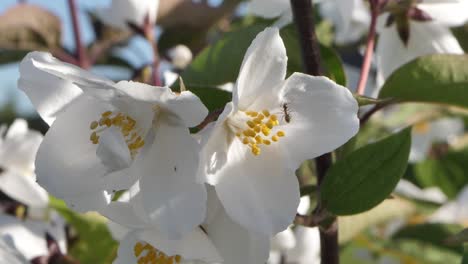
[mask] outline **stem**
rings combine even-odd
[[[371,20],[369,32],[367,39],[367,43],[363,62],[359,81],[357,89],[357,94],[362,95],[364,94],[367,82],[371,64],[374,51],[375,42],[376,30],[377,19],[379,14],[379,5],[378,0],[370,0],[371,16]]]
[[[76,57],[78,61],[78,66],[79,66],[86,69],[90,67],[90,64],[87,58],[87,55],[81,40],[81,34],[80,25],[78,19],[78,11],[76,5],[75,0],[68,0],[68,3],[70,12],[72,19],[72,23],[74,34],[75,45],[76,51]]]
[[[388,100],[390,101],[387,101],[374,105],[375,106],[365,113],[364,113],[362,117],[360,117],[360,126],[362,127],[370,118],[370,117],[378,111],[386,107],[395,103],[397,101],[393,100]]]
[[[299,34],[300,42],[303,58],[305,73],[316,76],[321,74],[322,72],[320,64],[320,51],[318,41],[315,32],[315,28],[313,16],[313,4],[311,0],[290,0],[296,26]],[[321,246],[321,263],[326,264],[339,264],[338,229],[336,220],[327,228],[320,228]],[[327,153],[315,159],[318,182],[318,190],[326,174],[332,163],[332,158],[331,153]],[[319,204],[316,210],[314,213],[319,214],[325,209]]]
[[[313,6],[312,1],[308,0],[291,0],[291,7],[293,12],[294,18],[295,23],[299,34],[299,39],[303,56],[303,61],[305,73],[316,76],[322,75],[320,63],[320,51],[318,41],[315,32],[315,27],[313,15]]]
[[[143,26],[143,33],[146,38],[151,44],[153,51],[153,59],[152,80],[152,84],[155,86],[161,86],[161,79],[159,75],[159,54],[158,49],[157,40],[154,35],[154,26],[150,21],[149,16],[148,14],[145,18]]]

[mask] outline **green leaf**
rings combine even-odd
[[[117,243],[111,236],[104,221],[103,217],[95,213],[79,214],[69,209],[62,200],[52,197],[50,199],[50,206],[59,212],[73,228],[77,231],[78,237],[78,241],[71,246],[69,254],[71,255],[82,263],[111,263],[115,255],[117,248]]]
[[[191,86],[187,84],[187,90],[192,92],[198,96],[203,102],[210,112],[216,110],[222,109],[227,102],[231,101],[232,97],[232,93],[216,88],[211,88],[197,87]]]
[[[455,225],[431,224],[422,224],[416,225],[407,226],[403,228],[394,234],[392,238],[397,240],[402,239],[408,239],[415,240],[426,243],[430,245],[449,250],[459,254],[463,254],[463,247],[459,245],[451,245],[446,243],[446,239],[452,235],[455,232],[460,230],[460,227]]]
[[[321,197],[323,206],[329,211],[337,215],[348,215],[360,213],[370,209],[389,197],[401,177],[406,170],[411,142],[411,129],[407,128],[398,133],[372,144],[367,145],[351,153],[335,163],[329,170],[321,187]]]
[[[461,231],[455,235],[451,236],[452,237],[447,238],[446,242],[450,244],[458,244],[467,243],[468,241],[468,228],[465,228],[465,229]]]
[[[421,102],[447,104],[463,107],[468,107],[468,71],[468,55],[460,55],[438,54],[434,55],[424,56],[416,59],[404,65],[395,71],[386,81],[380,93],[379,98],[393,98],[403,101]]]
[[[465,250],[464,255],[463,253],[463,257],[461,263],[462,264],[468,264],[468,250]]]
[[[217,86],[229,82],[235,82],[239,73],[240,67],[246,51],[257,34],[264,30],[267,25],[266,23],[255,23],[230,32],[226,33],[224,37],[205,49],[196,57],[192,63],[181,75],[184,80],[187,84]],[[298,40],[298,35],[293,23],[279,31],[286,48],[288,59],[288,74],[303,71],[302,62],[302,57]],[[346,85],[346,77],[341,60],[334,50],[324,45],[320,45],[321,58],[324,67],[325,73],[329,78],[342,85]]]
[[[468,182],[468,165],[466,161],[468,160],[468,148],[462,150],[449,152],[439,159],[430,158],[414,165],[413,170],[414,176],[422,187],[430,187],[434,186],[438,187],[450,198],[456,197],[459,192]]]
[[[206,48],[195,58],[191,64],[181,75],[190,90],[190,84],[199,85],[197,86],[208,85],[213,86],[236,81],[243,58],[246,51],[255,36],[265,28],[265,25],[254,24],[225,34],[225,36],[212,45]]]
[[[281,35],[284,42],[287,50],[288,60],[288,73],[291,74],[295,72],[302,72],[303,70],[302,56],[300,46],[298,39],[299,37],[296,29],[294,23],[281,30]],[[342,63],[341,59],[335,51],[331,48],[324,45],[320,44],[320,52],[323,69],[326,76],[333,80],[337,83],[341,85],[346,86],[346,77]]]
[[[50,12],[37,6],[28,4],[22,4],[13,7],[0,16],[0,48],[19,50],[39,50],[52,49],[60,46],[61,38],[61,28],[62,24],[59,18]]]

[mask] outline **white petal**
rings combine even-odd
[[[135,212],[133,205],[129,202],[118,201],[114,201],[100,211],[101,214],[108,218],[112,221],[127,228],[143,228],[149,225]]]
[[[295,236],[291,228],[287,228],[287,229],[275,235],[272,240],[271,246],[271,250],[282,252],[286,250],[288,250],[294,248],[296,244],[296,241]]]
[[[455,54],[464,54],[463,50],[456,39],[447,27],[435,22],[411,22],[409,40],[407,46],[404,45],[400,38],[394,25],[389,27],[384,27],[381,31],[379,40],[376,51],[378,72],[382,75],[384,79],[388,78],[390,74],[402,65],[420,56],[432,54],[444,53]]]
[[[401,179],[395,189],[395,192],[404,196],[415,199],[432,202],[437,203],[443,203],[448,199],[445,195],[438,187],[434,187],[423,189],[420,188],[405,179]]]
[[[100,141],[98,145],[96,153],[104,165],[111,171],[116,171],[121,170],[130,166],[132,159],[131,155],[124,137],[119,128],[115,127],[111,127],[103,131],[100,137]]]
[[[139,234],[140,239],[149,243],[154,247],[162,251],[168,256],[179,255],[184,259],[191,260],[202,260],[210,263],[223,261],[219,255],[217,250],[210,239],[200,228],[196,228],[179,240],[172,240],[168,239],[155,229],[144,229]]]
[[[134,162],[131,173],[140,176],[140,189],[142,196],[143,206],[152,221],[168,236],[179,238],[203,221],[205,214],[206,192],[203,183],[197,183],[196,174],[198,166],[198,157],[199,147],[197,143],[190,135],[188,130],[182,126],[170,122],[170,120],[164,120],[162,116],[155,131],[154,142],[147,152],[140,154],[142,158]]]
[[[208,183],[212,184],[216,181],[213,177],[226,163],[229,143],[228,138],[229,133],[225,125],[226,118],[233,113],[233,105],[231,101],[225,106],[224,110],[216,122],[209,125],[200,132],[202,136],[201,143],[203,147],[201,154],[199,178],[205,178]]]
[[[301,226],[297,226],[295,230],[297,243],[295,248],[287,252],[287,261],[292,263],[305,264],[311,264],[320,263],[320,242],[319,231],[317,227],[312,228],[308,227]]]
[[[0,143],[0,165],[5,169],[10,169],[14,170],[18,173],[35,179],[34,172],[34,163],[36,156],[36,154],[43,137],[39,132],[27,129],[27,125],[24,120],[16,120],[10,127],[6,136],[2,143]]]
[[[297,212],[302,215],[304,215],[308,213],[310,208],[311,201],[309,196],[304,196],[300,198],[300,202],[298,208],[297,207]]]
[[[38,183],[53,195],[65,200],[71,207],[73,199],[73,204],[78,207],[83,208],[89,207],[95,209],[98,203],[84,204],[80,204],[79,197],[86,193],[94,193],[99,196],[102,189],[102,177],[107,172],[107,168],[102,164],[96,153],[97,145],[92,144],[90,138],[91,131],[89,126],[92,121],[100,118],[100,114],[106,111],[111,110],[110,106],[90,97],[83,96],[78,99],[62,113],[57,118],[53,125],[48,131],[38,151],[36,162],[36,171]],[[85,199],[89,201],[92,196]]]
[[[412,133],[412,137],[409,161],[413,163],[424,160],[426,157],[431,147],[433,139],[430,134],[429,131],[425,132],[419,132],[417,129],[413,128]]]
[[[236,222],[253,232],[258,232],[265,235],[271,236],[287,228],[294,219],[299,202],[299,189],[298,182],[293,170],[287,168],[287,162],[283,155],[283,150],[276,144],[262,148],[262,153],[254,157],[249,148],[235,138],[229,149],[226,165],[212,176],[217,193],[228,215]]]
[[[138,26],[143,26],[144,20],[148,14],[150,23],[154,24],[156,20],[159,4],[159,0],[113,0],[110,6],[106,8],[98,10],[96,14],[103,22],[109,25],[122,29],[128,29],[128,22],[132,23]]]
[[[31,52],[23,59],[19,66],[20,76],[18,83],[18,87],[25,92],[38,112],[47,124],[51,125],[57,114],[61,112],[67,105],[79,96],[83,92],[78,87],[67,81],[43,71],[34,64],[35,61],[42,62],[57,63],[56,59],[52,57],[51,54],[43,52]]]
[[[14,171],[9,170],[4,172],[0,174],[0,190],[6,194],[10,197],[26,205],[32,207],[43,208],[47,207],[49,201],[47,192],[43,188],[37,184],[33,178],[26,175],[19,174]]]
[[[4,215],[0,215],[0,237],[7,237],[11,238],[14,244],[14,247],[18,249],[26,258],[30,260],[36,257],[40,256],[44,256],[48,254],[48,251],[45,237],[46,233],[45,225],[41,222],[31,221],[21,221],[12,216]]]
[[[122,225],[116,223],[112,221],[108,221],[107,224],[108,229],[111,234],[113,239],[119,241],[123,240],[124,237],[129,233],[130,229],[127,228]]]
[[[359,126],[359,121],[357,117],[358,105],[356,101],[348,89],[333,82],[325,77],[315,77],[299,73],[295,73],[285,81],[281,96],[283,102],[286,103],[290,118],[290,123],[285,123],[279,128],[284,130],[287,135],[278,142],[283,145],[291,162],[292,169],[296,169],[304,160],[314,158],[325,153],[332,151],[345,143],[358,132]]]
[[[110,80],[96,75],[77,66],[57,60],[57,59],[46,53],[33,53],[27,62],[31,63],[33,67],[42,72],[46,73],[75,84],[80,88],[85,91],[104,98],[107,98],[111,96],[115,93],[114,87],[115,83]],[[52,80],[52,76],[46,76],[47,80]],[[55,82],[50,82],[49,85],[55,85]],[[77,94],[74,94],[76,99]]]
[[[464,123],[463,119],[459,118],[442,118],[432,122],[430,126],[430,133],[432,138],[436,140],[449,142],[455,138],[464,134]]]
[[[231,264],[246,263],[250,264],[259,263],[265,263],[268,258],[269,250],[269,236],[262,235],[255,232],[249,231],[233,221],[229,217],[224,210],[213,189],[214,188],[209,188],[208,209],[209,213],[203,227],[223,258],[223,264]]]
[[[275,90],[284,79],[286,74],[287,62],[286,50],[277,28],[267,28],[256,36],[245,55],[233,93],[233,104],[241,109],[247,109],[252,102],[262,94],[277,94],[277,90]]]
[[[168,113],[175,115],[181,119],[187,127],[192,127],[197,125],[202,122],[208,113],[208,111],[199,98],[191,92],[185,91],[179,94],[179,95],[173,92],[167,87],[156,87],[141,83],[122,81],[117,84],[117,87],[127,95],[133,98],[133,99],[156,104]]]
[[[447,26],[460,26],[464,24],[468,21],[468,12],[466,12],[468,9],[468,1],[464,0],[454,0],[448,1],[444,0],[440,1],[428,0],[430,1],[424,1],[416,6],[424,11],[434,20]]]
[[[251,12],[255,15],[260,16],[266,18],[272,18],[277,17],[286,12],[291,12],[290,8],[290,4],[288,0],[252,0],[249,4],[248,8],[250,12]]]
[[[337,0],[333,0],[329,1],[324,1],[320,3],[319,10],[324,17],[332,21],[335,26],[335,36],[337,44],[344,44],[357,41],[368,31],[370,20],[369,10],[362,0],[347,0],[343,1]]]
[[[67,223],[63,217],[58,213],[55,211],[51,211],[50,214],[50,219],[47,226],[47,231],[55,240],[58,243],[60,251],[63,254],[67,254],[67,244],[66,227]]]
[[[30,262],[24,257],[22,253],[17,250],[14,245],[14,241],[12,241],[10,237],[0,237],[0,259],[2,259],[5,263],[12,264],[29,264]]]
[[[116,259],[113,262],[113,264],[126,264],[137,263],[137,259],[134,254],[134,250],[135,244],[139,242],[140,241],[137,235],[137,230],[133,230],[133,231],[128,232],[125,236],[120,242],[120,244],[118,250]]]

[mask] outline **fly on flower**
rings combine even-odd
[[[41,110],[57,109],[54,113],[55,118],[40,147],[36,161],[36,172],[38,176],[38,182],[52,194],[66,201],[68,205],[79,211],[102,210],[111,202],[109,192],[129,189],[133,186],[139,190],[142,211],[150,221],[164,232],[177,236],[189,231],[203,220],[205,212],[206,191],[202,182],[198,182],[194,173],[198,166],[198,144],[189,133],[188,127],[193,127],[202,121],[207,114],[207,110],[198,97],[187,91],[176,94],[167,87],[155,87],[140,83],[124,81],[117,83],[101,78],[72,65],[60,62],[47,53],[34,52],[27,55],[20,65],[21,76],[19,82],[19,88],[25,91],[42,116],[49,116],[51,110],[41,114]]]
[[[228,103],[216,123],[208,126],[203,133],[202,146],[203,146],[200,173],[214,186],[227,213],[232,219],[250,230],[269,235],[273,235],[285,229],[293,220],[299,200],[299,187],[294,172],[303,161],[333,150],[346,142],[357,133],[359,126],[357,115],[358,106],[356,101],[348,90],[325,77],[315,77],[296,72],[285,81],[287,58],[285,48],[277,28],[268,28],[257,36],[247,51],[234,89],[232,102]]]

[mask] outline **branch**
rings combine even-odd
[[[315,28],[313,16],[313,4],[311,0],[291,0],[291,5],[294,17],[294,19],[299,35],[305,73],[316,76],[321,74],[322,72],[320,64],[320,51],[318,41],[315,32]],[[321,246],[321,259],[323,264],[339,264],[338,228],[336,219],[332,218],[331,224],[324,228],[320,228]],[[327,153],[315,159],[318,184],[319,189],[322,182],[326,174],[332,163],[332,158],[331,153]],[[320,215],[325,212],[320,202],[314,212],[315,215]],[[310,220],[309,218],[308,224],[314,224],[310,221],[314,219],[312,215]]]
[[[78,61],[78,65],[83,68],[89,68],[90,64],[87,57],[86,51],[83,45],[81,38],[81,34],[80,25],[78,19],[78,11],[76,5],[75,0],[68,0],[68,3],[70,12],[72,19],[72,23],[73,27],[75,44],[76,52],[76,57]]]

